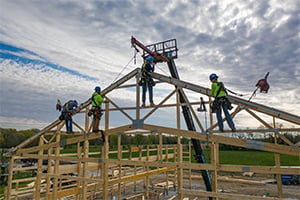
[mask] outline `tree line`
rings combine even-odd
[[[39,129],[20,130],[20,131],[10,128],[9,129],[5,128],[0,128],[0,148],[4,149],[8,149],[16,146],[32,136],[40,131]],[[159,144],[159,134],[149,134],[145,135],[141,134],[127,135],[123,134],[125,135],[121,135],[121,145],[133,145],[137,146],[142,145],[146,145]],[[249,139],[264,142],[274,143],[275,140],[274,135],[270,134],[264,137],[260,138],[254,138],[251,133],[246,136],[247,137],[243,136],[243,139]],[[283,133],[282,135],[288,139],[294,144],[300,141],[300,133]],[[177,144],[177,137],[165,135],[162,135],[163,144]],[[118,135],[111,135],[109,139],[110,145],[115,146],[118,144]],[[220,150],[237,150],[242,148],[221,144],[220,145]],[[96,139],[89,142],[92,145],[97,145],[101,144],[101,139]],[[188,138],[182,138],[181,141],[182,144],[187,144],[191,140]],[[286,144],[281,138],[277,138],[277,144]],[[38,141],[35,141],[28,146],[38,146]],[[206,143],[206,140],[201,142]]]

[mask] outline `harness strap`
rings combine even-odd
[[[64,107],[67,112],[69,111],[69,107],[68,103],[70,102],[66,102],[63,107]]]
[[[141,69],[142,75],[142,77],[146,77],[147,75],[145,65],[146,67],[146,63],[145,62],[142,66],[142,71]]]
[[[227,91],[235,95],[240,96],[245,96],[242,94],[240,94],[232,91],[226,88]]]
[[[93,94],[91,99],[94,103],[96,108],[97,107],[100,107],[100,105],[97,105],[96,101],[94,100],[94,96]]]
[[[217,82],[219,87],[218,92],[217,90],[216,98],[218,98],[219,93],[220,95],[221,90],[223,90],[227,95],[227,92],[225,88],[223,83],[221,82]]]
[[[217,92],[216,97],[217,98],[221,90],[223,89],[223,90],[227,95],[228,93],[229,92],[235,95],[240,96],[245,96],[242,94],[240,94],[230,90],[227,88],[225,88],[223,83],[221,82],[217,82],[222,85],[220,86],[219,87],[219,88]]]

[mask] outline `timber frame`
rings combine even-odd
[[[261,199],[261,196],[246,195],[239,193],[223,193],[218,190],[218,172],[250,172],[276,175],[278,195],[274,197],[266,197],[263,199],[284,199],[284,193],[281,181],[281,174],[300,174],[299,167],[287,166],[281,166],[280,158],[281,154],[300,156],[300,143],[293,144],[282,134],[289,132],[300,132],[300,117],[283,111],[235,97],[229,96],[230,100],[236,108],[231,115],[234,119],[240,111],[245,111],[265,128],[253,129],[241,129],[237,126],[237,133],[266,133],[273,134],[275,139],[274,143],[259,142],[252,140],[226,136],[231,131],[220,132],[216,130],[217,125],[214,121],[212,112],[208,110],[210,126],[206,129],[193,106],[200,105],[200,102],[190,102],[186,95],[186,101],[198,126],[199,131],[189,131],[181,128],[181,105],[178,93],[179,88],[197,94],[207,96],[209,100],[204,103],[209,104],[211,100],[210,90],[201,86],[155,73],[150,73],[158,84],[165,84],[177,86],[154,107],[140,108],[140,89],[139,82],[141,74],[140,67],[132,71],[102,91],[106,98],[104,109],[105,114],[102,120],[104,124],[105,142],[99,146],[99,152],[90,152],[90,141],[100,138],[102,134],[90,132],[92,125],[88,116],[91,100],[87,101],[80,105],[80,111],[75,115],[83,115],[85,123],[81,126],[73,120],[73,124],[78,128],[77,132],[71,134],[63,133],[64,121],[56,120],[38,133],[9,151],[6,155],[10,157],[8,184],[5,190],[4,199],[21,199],[25,197],[36,199],[79,199],[110,199],[113,195],[119,200],[126,196],[125,189],[131,184],[135,185],[139,180],[144,186],[143,194],[147,199],[151,199],[151,177],[158,174],[164,175],[167,185],[171,179],[176,186],[177,199],[182,199],[189,196],[200,197],[208,197],[212,199]],[[224,144],[274,153],[275,166],[224,165],[219,163],[219,144]],[[205,164],[197,163],[192,163],[183,158],[185,151],[181,142],[181,138],[191,138],[203,141],[209,146],[210,154],[210,162]],[[184,174],[188,170],[209,170],[212,181],[212,191],[196,190],[184,186]],[[159,142],[155,146],[147,145],[136,147],[131,147],[126,150],[122,149],[122,138],[123,134],[156,134],[159,138]],[[157,111],[164,108],[173,108],[175,112],[175,127],[170,127],[143,123]],[[113,90],[135,88],[136,104],[130,107],[122,107],[116,103],[110,95]],[[115,127],[110,126],[110,116],[112,112],[116,112],[124,116],[128,120],[128,124]],[[277,128],[269,124],[263,116],[272,117],[274,125],[276,118],[291,123],[294,128]],[[16,167],[17,162],[25,158],[37,159],[37,165],[25,167]],[[163,144],[163,135],[171,135],[177,137],[177,144],[169,146]],[[115,152],[110,151],[109,138],[113,135],[117,135],[118,141],[118,148]],[[19,172],[29,172],[33,171],[37,174],[31,178],[16,179],[15,174]],[[74,145],[75,153],[65,153],[62,148]],[[286,144],[277,144],[278,137],[282,139]],[[152,157],[150,152],[153,147],[156,151],[156,155]],[[170,104],[165,103],[172,97],[176,100]],[[123,157],[123,153],[128,151],[129,157]],[[130,115],[127,111],[134,111],[134,116]],[[32,142],[38,142],[38,146],[32,146]],[[113,158],[110,156],[113,152],[117,156]],[[191,151],[189,146],[188,154],[190,158]],[[170,178],[169,174],[173,174],[173,178]],[[259,113],[265,114],[261,117]],[[42,163],[46,160],[47,164]]]

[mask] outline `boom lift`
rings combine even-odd
[[[167,62],[170,73],[173,78],[180,80],[180,78],[174,61],[177,57],[178,52],[176,39],[173,39],[153,44],[145,46],[140,42],[132,36],[131,41],[133,47],[138,51],[139,51],[136,46],[139,46],[143,51],[142,57],[145,58],[150,54],[154,59],[155,63],[162,62]],[[189,108],[186,103],[187,103],[184,92],[181,88],[178,88],[179,93],[180,103],[182,103],[182,110],[188,130],[195,131],[196,130],[190,109]],[[201,146],[200,140],[192,139],[193,147],[195,151],[195,158],[198,163],[206,163],[202,147]],[[212,187],[210,175],[208,170],[201,170],[201,172],[207,191],[212,191]]]

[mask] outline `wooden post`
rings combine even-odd
[[[166,188],[168,192],[169,189],[169,171],[166,171]],[[168,151],[168,145],[166,145],[165,150],[166,163],[167,161],[168,163],[168,153],[169,149]]]
[[[12,189],[13,185],[12,184],[13,177],[14,171],[13,173],[14,163],[15,158],[13,155],[10,160],[9,168],[8,181],[7,192],[7,198],[5,199],[10,200],[12,196]]]
[[[191,145],[191,141],[189,141],[188,145],[188,149],[189,155],[188,153],[189,159],[189,163],[191,163],[191,153],[192,155],[191,151],[192,153]],[[189,184],[191,190],[192,187],[192,171],[193,170],[189,169],[189,176],[190,174],[189,179]]]
[[[136,175],[137,173],[137,168],[135,164],[134,166],[134,170],[133,174]],[[134,185],[134,192],[136,192],[136,187],[137,183],[135,178]]]
[[[82,157],[82,148],[80,144],[80,142],[78,142],[77,145],[77,157],[79,161]],[[77,167],[77,172],[78,176],[80,176],[82,168],[82,162],[78,162]],[[82,185],[83,184],[82,181],[77,181],[77,188],[80,188]],[[81,195],[79,194],[76,195],[76,200],[80,200],[81,199]]]
[[[58,145],[55,149],[55,156],[54,171],[54,175],[56,175],[59,173],[59,164],[60,150],[60,146]],[[57,191],[58,187],[57,189],[58,183],[58,177],[56,176],[53,179],[53,199],[58,199],[57,197],[58,189]],[[59,143],[61,139],[61,134],[60,129],[57,133],[56,140],[57,143]],[[49,165],[49,159],[48,161],[48,167]]]
[[[180,167],[178,167],[177,170],[177,182],[178,186],[177,188],[178,194],[178,198],[179,200],[183,199],[183,196],[181,191],[183,188],[183,169]],[[180,129],[180,98],[178,90],[178,88],[177,87],[176,100],[176,105],[177,123],[177,129]],[[177,138],[177,163],[182,164],[182,151],[181,138],[179,135]]]
[[[213,164],[215,168],[213,171],[212,169],[212,187],[213,185],[212,192],[213,192],[217,193],[218,192],[217,175],[217,169],[216,169],[218,165],[219,163],[219,147],[218,143],[212,142],[211,147],[211,164]],[[217,200],[218,200],[218,197],[216,197],[212,199]]]
[[[83,183],[81,187],[82,187],[82,199],[87,199],[87,183],[89,183],[85,180],[88,178],[88,161],[84,160],[83,163],[83,175],[82,173],[83,178],[84,178],[82,183]],[[89,143],[88,138],[89,137],[85,136],[84,144],[83,148],[85,149],[83,151],[84,155],[84,159],[86,159],[90,156],[88,154],[89,152]]]
[[[178,167],[177,170],[177,177],[178,181],[177,179],[178,185],[178,199],[183,199],[183,195],[182,195],[181,191],[183,188],[183,171],[182,167]],[[178,144],[177,150],[178,148],[178,159],[177,163],[180,164],[182,164],[182,146],[180,137],[178,137],[177,146]]]
[[[121,136],[119,133],[118,138],[118,160],[120,161],[122,158],[122,151],[121,140]],[[119,182],[118,185],[118,200],[121,200],[121,182]],[[121,179],[122,167],[122,166],[120,163],[118,166],[119,170],[118,168],[119,172],[118,175],[119,180]]]
[[[102,171],[103,169],[102,178],[104,179],[103,188],[103,199],[108,199],[108,165],[106,161],[107,159],[108,161],[109,149],[109,139],[107,134],[105,134],[105,140],[103,148],[103,160]],[[106,102],[105,107],[105,129],[106,131],[109,127],[109,102]]]
[[[159,158],[159,159],[157,160],[162,161],[163,155],[162,156],[163,152],[163,148],[162,150],[163,142],[163,137],[161,133],[159,133],[159,143],[158,150],[159,154],[158,152]]]
[[[139,160],[142,160],[142,158],[143,146],[141,145],[139,145]]]
[[[107,166],[106,161],[108,158],[108,143],[106,140],[103,147],[103,163],[102,168],[103,174],[102,172],[103,176],[102,177],[104,182],[103,185],[103,199],[108,199],[108,189],[107,191],[108,187],[108,164]],[[108,137],[106,136],[105,136],[106,138]]]
[[[42,168],[43,160],[42,155],[43,157],[43,149],[42,147],[44,143],[44,141],[42,137],[40,137],[39,140],[39,146],[40,150],[38,152],[39,157],[38,162],[37,174],[34,187],[34,199],[40,199],[41,185]],[[49,159],[48,162],[49,164]]]
[[[148,200],[149,198],[149,182],[150,184],[149,176],[146,176],[145,184],[146,186],[146,199]],[[147,147],[146,151],[147,149],[146,154],[146,162],[150,161],[149,160],[150,153],[149,150],[149,145],[147,145]],[[148,174],[149,170],[149,166],[146,166],[146,171]]]
[[[46,194],[49,194],[50,193],[51,183],[51,179],[53,179],[49,176],[47,176],[46,185]],[[53,148],[49,148],[48,151],[48,156],[52,155]],[[52,171],[48,171],[48,173],[53,174],[53,168],[51,168],[49,169],[48,167],[48,170],[52,169],[50,170]],[[48,195],[44,196],[47,198],[45,199],[48,199]]]

